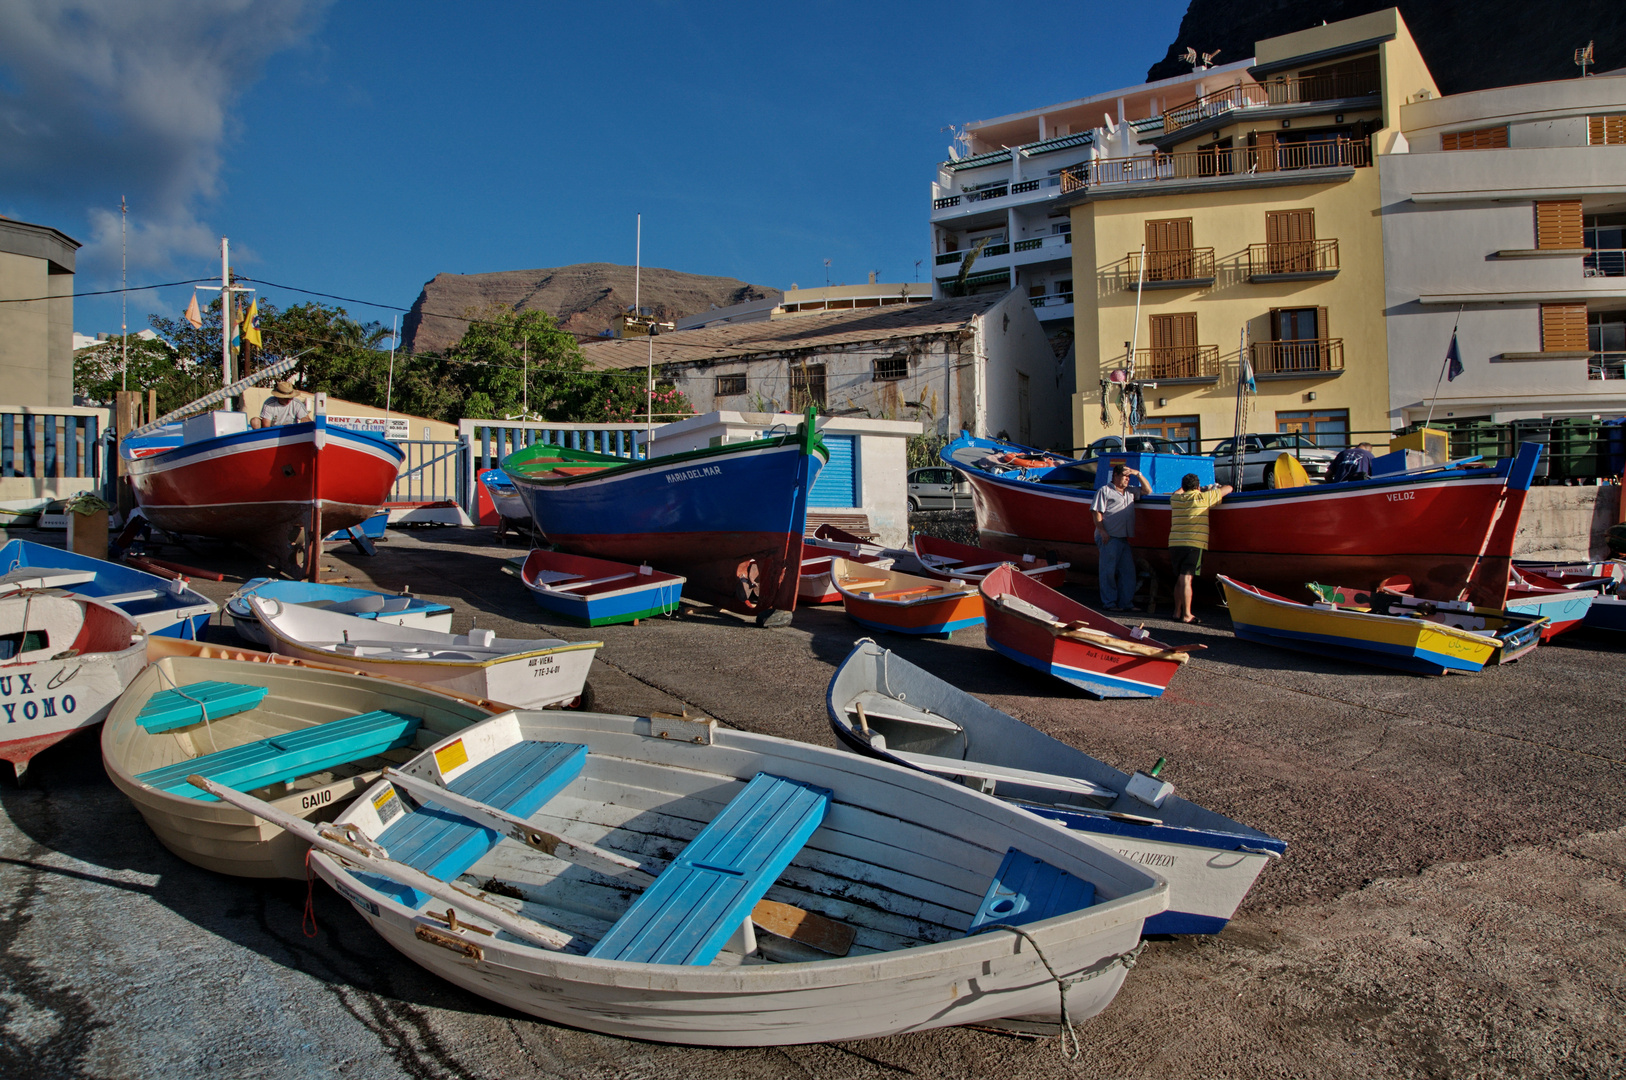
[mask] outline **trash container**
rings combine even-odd
[[[82,492],[67,501],[65,508],[67,520],[67,549],[77,554],[105,560],[109,552],[109,504],[90,492]]]

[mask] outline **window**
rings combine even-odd
[[[1148,373],[1152,379],[1198,378],[1209,374],[1202,369],[1197,337],[1197,317],[1196,312],[1149,316],[1150,341],[1151,347],[1145,360],[1148,364]]]
[[[876,359],[873,363],[872,381],[895,381],[907,378],[908,374],[908,354],[900,353],[890,357]]]
[[[1300,70],[1298,98],[1302,102],[1323,101],[1360,96],[1377,92],[1379,88],[1379,62],[1377,54],[1373,53],[1329,65]]]
[[[1588,325],[1587,307],[1584,303],[1576,304],[1543,304],[1540,309],[1542,352],[1586,351],[1588,347],[1587,329]]]
[[[720,397],[733,396],[745,394],[747,390],[746,377],[745,373],[733,373],[729,374],[719,374],[716,378],[715,396]]]
[[[1182,452],[1190,454],[1200,454],[1200,418],[1195,415],[1144,418],[1135,429],[1136,434],[1162,437],[1179,444]]]
[[[1589,277],[1611,276],[1616,277],[1626,276],[1626,214],[1593,215],[1585,218],[1584,245],[1590,250],[1583,260],[1583,273]]]
[[[1589,117],[1589,144],[1594,145],[1607,145],[1626,144],[1626,114]]]
[[[1592,355],[1589,361],[1589,379],[1626,379],[1626,311],[1592,313],[1588,321],[1588,342]]]
[[[1262,375],[1328,371],[1342,367],[1341,353],[1332,348],[1328,330],[1327,308],[1321,307],[1274,309],[1270,312],[1271,342],[1256,343],[1253,352],[1258,373]]]
[[[1307,272],[1314,269],[1315,225],[1313,208],[1266,212],[1266,273],[1278,274]]]
[[[814,403],[822,408],[826,405],[826,370],[824,365],[811,365],[792,362],[790,370],[790,381],[789,406],[792,411],[799,411]]]
[[[1062,279],[1053,283],[1055,287],[1054,290],[1054,295],[1063,295],[1067,298],[1067,302],[1072,302],[1073,284],[1073,279]]]
[[[1145,276],[1147,281],[1182,281],[1194,278],[1192,249],[1193,239],[1191,218],[1151,220],[1145,221]]]
[[[1508,148],[1508,130],[1506,125],[1446,133],[1441,135],[1442,151],[1502,148]]]
[[[1349,416],[1347,408],[1299,411],[1280,411],[1276,413],[1278,433],[1295,433],[1308,438],[1316,449],[1343,449],[1349,445]],[[1266,440],[1272,444],[1264,448],[1288,452],[1296,447],[1284,441]],[[1307,448],[1302,441],[1294,440],[1297,448]]]
[[[1568,201],[1535,202],[1536,246],[1538,250],[1578,249],[1584,246],[1584,233],[1581,201]]]

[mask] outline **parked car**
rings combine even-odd
[[[1313,438],[1299,433],[1268,433],[1244,435],[1242,466],[1243,481],[1239,486],[1234,479],[1233,453],[1234,439],[1223,440],[1212,452],[1217,482],[1246,489],[1275,487],[1274,464],[1281,453],[1289,453],[1298,459],[1312,483],[1325,480],[1338,450],[1320,448]]]
[[[969,484],[950,467],[930,467],[911,470],[907,478],[907,502],[909,511],[963,509],[972,507],[972,501]]]

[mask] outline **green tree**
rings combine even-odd
[[[75,394],[90,404],[104,406],[113,405],[115,393],[123,388],[139,392],[158,391],[158,412],[167,413],[220,387],[218,364],[198,363],[184,358],[164,339],[145,339],[132,335],[128,339],[127,364],[120,338],[116,337],[76,353],[74,360]]]

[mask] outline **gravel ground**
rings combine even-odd
[[[997,706],[1122,768],[1144,767],[1161,754],[1180,793],[1290,842],[1221,936],[1152,941],[1114,1004],[1081,1027],[1084,1055],[1069,1065],[1050,1041],[961,1029],[839,1045],[732,1051],[658,1046],[580,1032],[513,1014],[437,980],[385,946],[348,907],[319,884],[309,895],[317,932],[301,929],[308,893],[303,883],[238,881],[200,871],[166,853],[103,774],[94,737],[78,737],[36,758],[27,787],[0,782],[0,1077],[898,1077],[1626,1076],[1626,664],[1613,640],[1577,632],[1513,665],[1470,678],[1422,679],[1281,653],[1235,641],[1222,610],[1199,608],[1200,627],[1146,620],[1162,639],[1207,645],[1158,701],[1095,702],[990,653],[975,630],[944,640],[883,642]],[[836,609],[798,610],[792,627],[764,631],[709,611],[594,632],[606,641],[592,678],[603,711],[701,710],[734,727],[831,745],[821,698],[832,669],[862,633]],[[487,530],[394,531],[375,560],[334,553],[336,572],[454,603],[459,632],[475,622],[506,636],[589,636],[548,622],[500,566],[520,549],[495,547]],[[243,577],[255,567],[224,549],[207,547],[171,556]],[[198,583],[219,598],[236,584]]]

